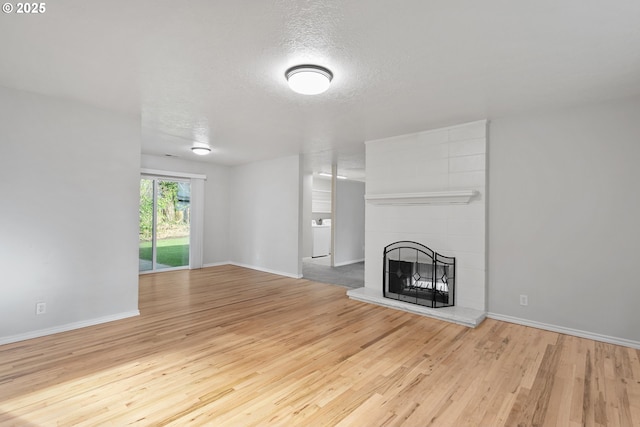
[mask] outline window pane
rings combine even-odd
[[[153,221],[153,180],[144,178],[140,180],[140,194],[139,217],[139,271],[147,271],[152,269],[152,243]]]
[[[189,266],[190,204],[190,184],[186,182],[180,182],[165,180],[158,180],[157,191],[157,219],[156,242],[156,269],[185,266]]]

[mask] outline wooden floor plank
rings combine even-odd
[[[519,426],[625,426],[640,425],[640,351],[489,319],[474,329],[348,299],[343,288],[231,266],[143,275],[140,279],[140,316],[31,340],[0,346],[0,426],[112,425],[321,426]]]

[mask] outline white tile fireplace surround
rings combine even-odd
[[[366,142],[366,160],[365,287],[346,292],[350,298],[434,317],[473,327],[477,326],[486,317],[486,248],[485,239],[486,217],[486,161],[487,121],[479,121],[455,126]],[[454,307],[429,308],[383,297],[383,248],[389,244],[404,240],[418,242],[445,256],[456,257],[456,299]]]

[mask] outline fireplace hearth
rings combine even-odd
[[[455,306],[455,258],[444,256],[419,243],[410,241],[399,241],[384,247],[383,274],[383,297],[433,308]]]

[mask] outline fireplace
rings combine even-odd
[[[384,297],[433,308],[455,306],[455,258],[444,256],[419,243],[410,241],[400,241],[384,247],[383,272],[383,291]]]

